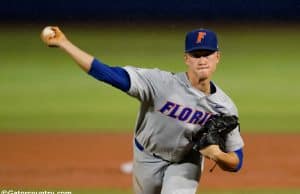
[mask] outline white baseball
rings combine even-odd
[[[49,27],[45,27],[42,32],[43,37],[51,37],[51,38],[55,36],[55,31],[52,30],[51,27],[47,26]]]
[[[125,173],[126,174],[131,174],[133,170],[133,165],[132,161],[131,161],[124,163],[120,165],[121,172]]]

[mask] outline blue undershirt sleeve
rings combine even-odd
[[[235,151],[234,151],[237,155],[239,159],[239,163],[237,167],[234,171],[236,172],[240,170],[243,164],[243,149],[241,148],[239,149]]]
[[[99,80],[109,84],[125,92],[127,92],[130,88],[130,78],[128,73],[124,68],[118,67],[111,67],[101,62],[94,58],[94,59],[91,65],[91,69],[89,70],[88,74]]]

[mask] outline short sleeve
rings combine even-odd
[[[125,66],[124,68],[127,72],[129,75],[131,84],[129,89],[127,92],[129,95],[135,97],[141,101],[148,101],[154,98],[159,92],[163,87],[163,82],[165,81],[164,74],[168,74],[168,72],[165,72],[158,69],[154,69],[138,68],[130,66]]]
[[[226,151],[231,152],[239,149],[243,147],[244,145],[244,143],[239,130],[240,130],[238,126],[237,128],[235,128],[232,132],[227,135],[226,144]]]

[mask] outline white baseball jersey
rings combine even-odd
[[[238,116],[237,109],[232,101],[219,87],[214,84],[216,92],[210,95],[206,95],[192,86],[184,72],[175,74],[157,69],[146,69],[127,66],[123,68],[129,73],[131,84],[128,94],[138,99],[141,103],[140,110],[137,121],[135,131],[135,136],[137,140],[144,148],[147,152],[152,153],[166,160],[173,162],[178,162],[184,159],[185,155],[191,150],[192,144],[192,137],[209,118],[213,114],[217,114],[221,113]],[[244,144],[239,132],[238,126],[228,136],[226,142],[226,151],[234,151],[242,148]]]

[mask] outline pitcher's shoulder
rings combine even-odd
[[[220,106],[225,107],[223,108],[227,111],[223,113],[233,114],[238,116],[238,109],[236,105],[232,99],[232,98],[227,95],[221,88],[216,85],[215,84],[216,90],[216,92],[213,96],[212,94],[212,99]]]
[[[132,66],[124,66],[123,68],[130,74],[132,73],[141,75],[150,76],[161,78],[165,78],[165,76],[172,76],[175,74],[164,70],[162,70],[158,68],[143,68]]]

